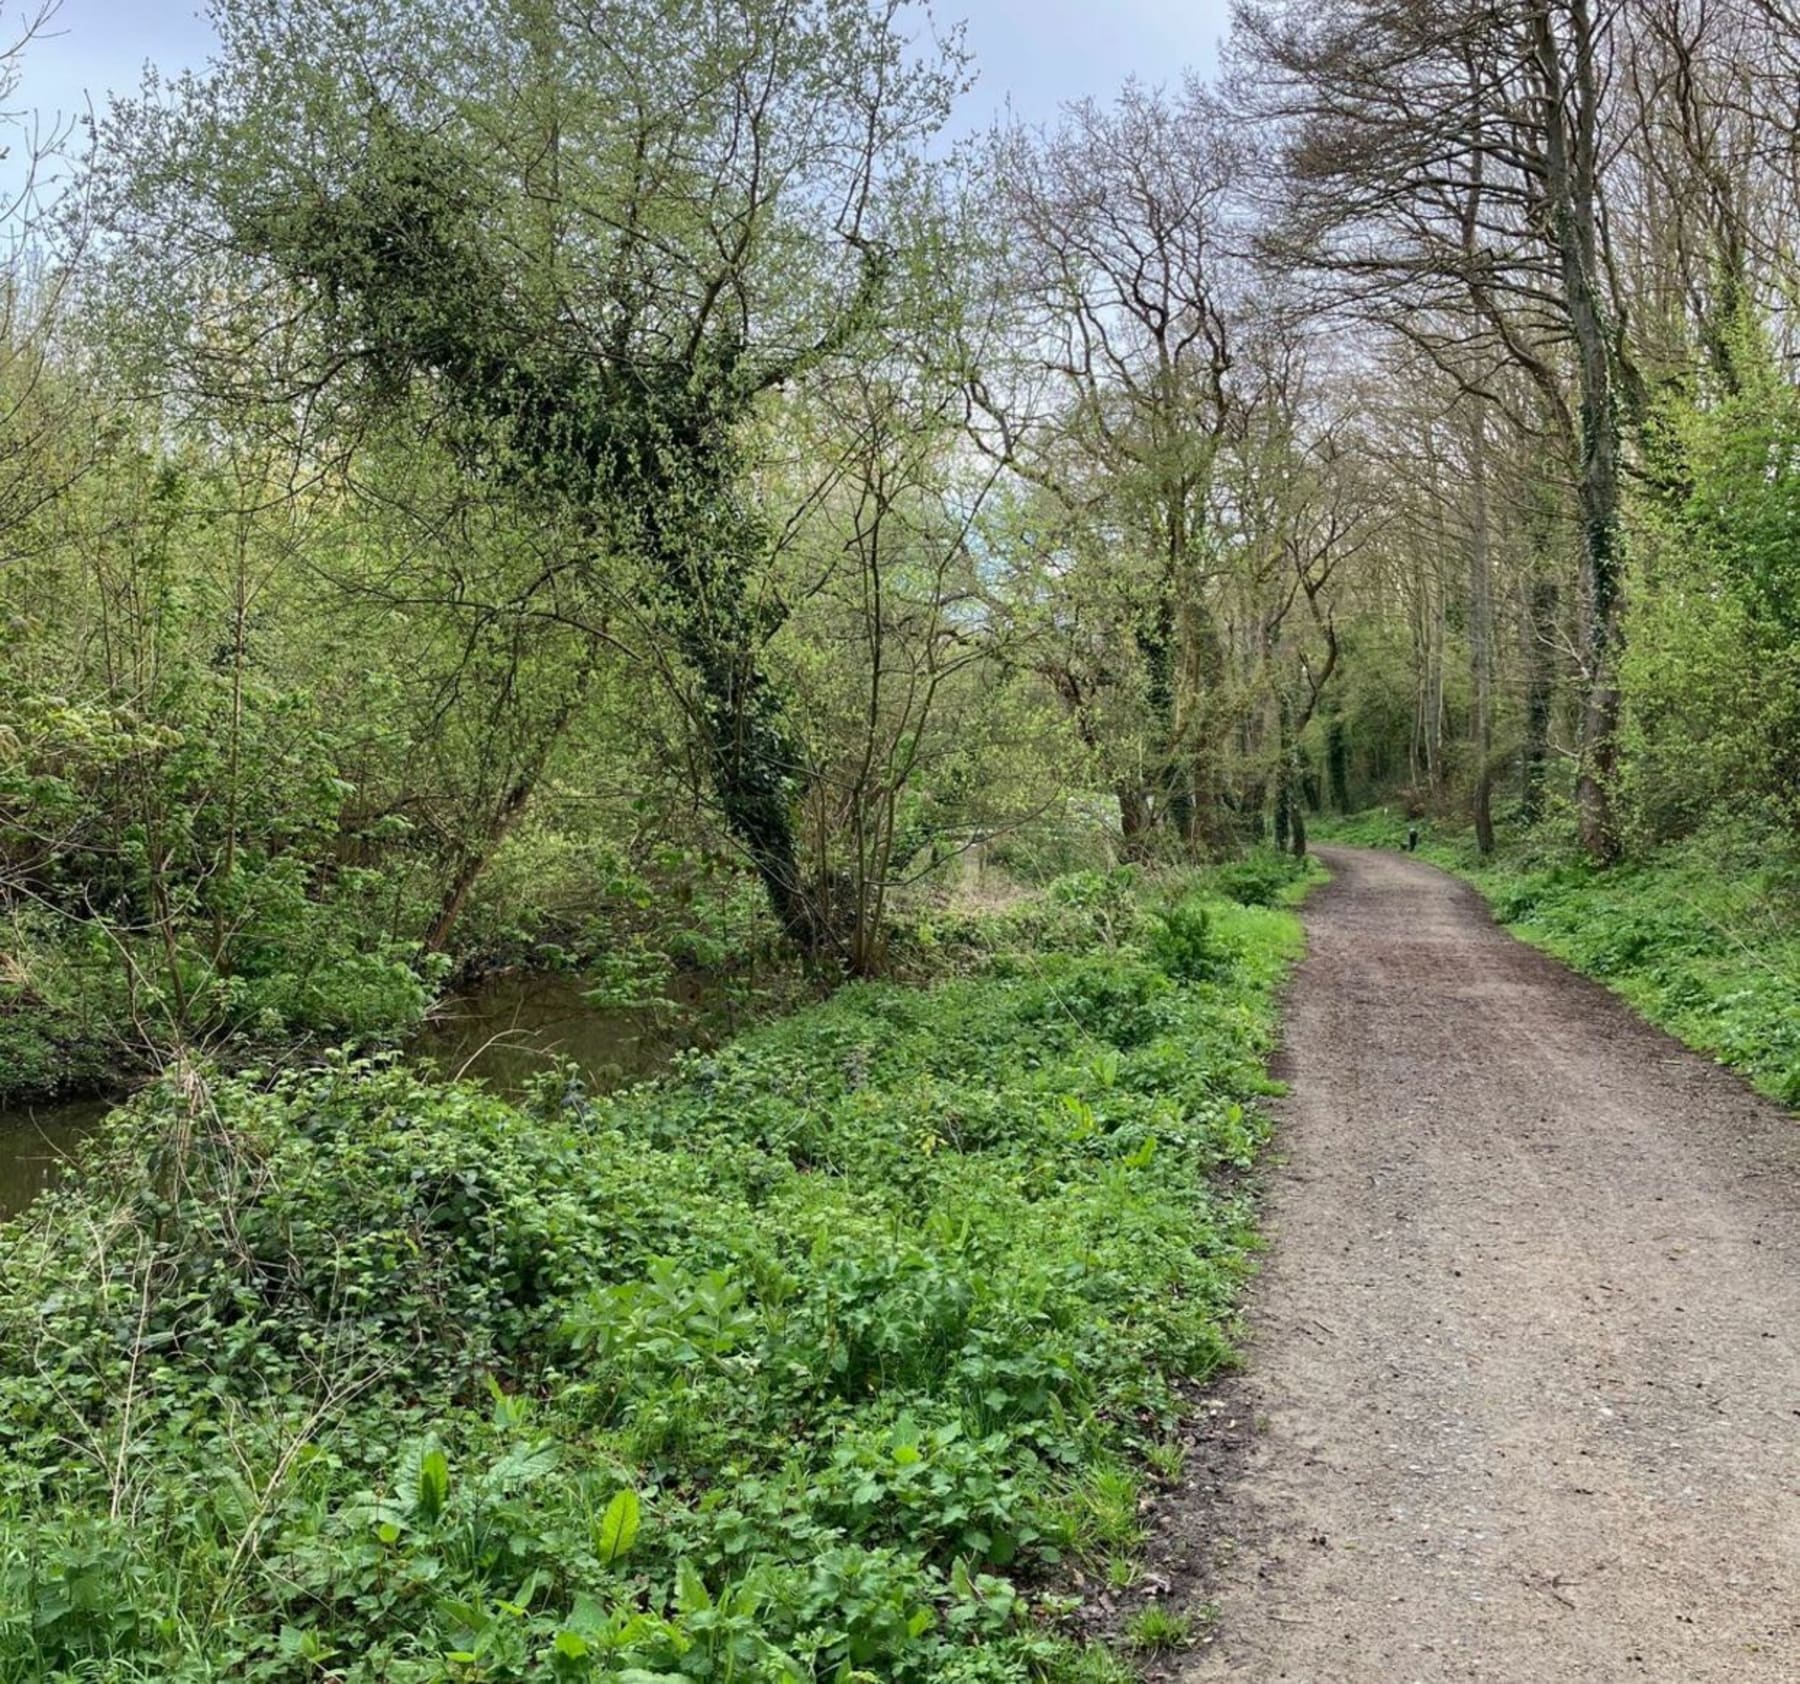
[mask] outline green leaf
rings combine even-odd
[[[433,1523],[441,1516],[447,1503],[450,1473],[446,1455],[440,1447],[432,1446],[420,1458],[417,1486],[417,1506],[429,1524]]]
[[[676,1601],[678,1611],[686,1615],[708,1611],[712,1606],[712,1598],[702,1578],[691,1562],[684,1558],[678,1565],[677,1574]]]
[[[608,1505],[601,1519],[596,1540],[596,1549],[604,1564],[611,1565],[628,1553],[636,1539],[641,1525],[641,1504],[635,1492],[625,1489],[618,1492]]]

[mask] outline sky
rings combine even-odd
[[[1060,103],[1087,94],[1105,96],[1133,75],[1148,83],[1174,83],[1188,67],[1210,69],[1228,24],[1229,0],[934,0],[940,20],[964,15],[981,79],[962,116],[970,126],[982,126],[1008,104],[1028,123],[1052,119]],[[212,39],[198,0],[64,0],[49,32],[29,48],[21,86],[11,104],[38,112],[77,115],[109,92],[134,92],[147,61],[170,73],[203,65]],[[29,0],[0,0],[10,35]]]

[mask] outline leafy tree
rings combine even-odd
[[[544,0],[420,5],[293,0],[277,7],[223,4],[216,15],[224,53],[207,78],[186,82],[172,108],[142,102],[117,127],[125,167],[113,224],[136,262],[153,246],[175,255],[192,317],[205,320],[221,263],[258,311],[299,324],[276,386],[334,406],[341,428],[404,411],[528,521],[559,536],[520,595],[526,605],[570,576],[588,591],[590,621],[621,596],[670,642],[711,795],[791,934],[816,950],[826,937],[795,843],[802,763],[764,652],[787,607],[766,585],[772,522],[751,494],[746,429],[764,398],[851,352],[892,307],[900,230],[888,221],[895,186],[943,116],[958,73],[954,52],[917,54],[901,6],[834,0],[564,6]],[[242,369],[198,359],[191,370],[197,391],[241,402]]]

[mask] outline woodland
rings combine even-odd
[[[1800,10],[1787,0],[1242,0],[1219,74],[1097,90],[1046,125],[971,130],[972,63],[952,15],[905,0],[213,0],[217,57],[49,135],[20,119],[0,304],[0,1103],[136,1088],[67,1179],[0,1235],[0,1679],[1107,1681],[1198,1634],[1151,1603],[1107,1626],[1094,1597],[1132,1588],[1142,1493],[1180,1474],[1183,1388],[1229,1360],[1277,1004],[1319,838],[1422,848],[1488,892],[1498,912],[1789,1103],[1800,1103]],[[614,1094],[553,1066],[524,1097],[437,1079],[394,1055],[448,989],[502,971],[560,971],[607,1001],[658,1001],[685,975],[732,977],[761,1028]],[[7,106],[23,108],[43,13],[6,54]]]

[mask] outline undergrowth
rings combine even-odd
[[[1505,836],[1492,859],[1479,860],[1470,833],[1433,824],[1421,827],[1420,854],[1466,879],[1486,897],[1498,919],[1524,938],[1612,988],[1648,1017],[1689,1045],[1746,1074],[1760,1090],[1789,1106],[1800,1107],[1800,851],[1776,829],[1741,818],[1637,854],[1625,863],[1602,869],[1583,860],[1566,830],[1550,825]],[[1380,809],[1327,825],[1331,839],[1364,846],[1403,847],[1408,822],[1392,810]]]
[[[936,1684],[1117,1678],[1121,1663],[1063,1630],[1075,1568],[1093,1578],[1138,1535],[1138,1471],[1166,1440],[1179,1412],[1173,1385],[1229,1361],[1234,1298],[1255,1241],[1239,1178],[1261,1145],[1274,993],[1299,944],[1292,913],[1184,892],[1149,906],[1127,877],[1087,875],[990,923],[979,970],[929,991],[865,984],[711,1054],[687,1056],[665,1082],[596,1100],[563,1075],[520,1106],[367,1059],[271,1080],[174,1078],[116,1114],[79,1175],[6,1231],[0,1267],[0,1680],[332,1680],[347,1684],[546,1679],[931,1681]]]

